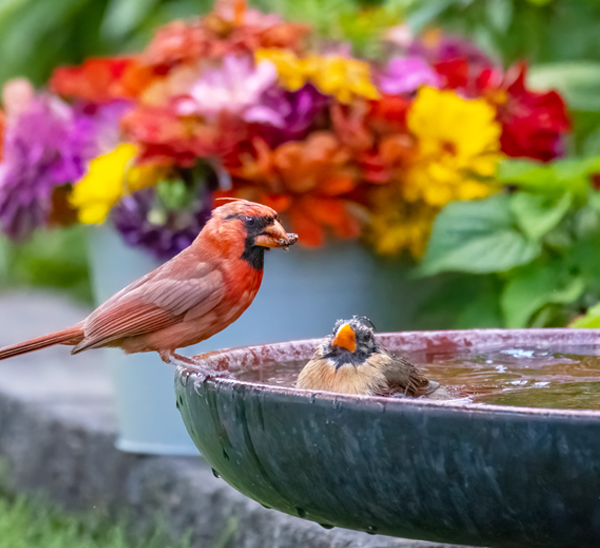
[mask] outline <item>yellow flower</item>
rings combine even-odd
[[[286,89],[291,91],[295,91],[301,88],[306,82],[306,78],[303,60],[299,59],[294,52],[288,50],[278,49],[258,49],[255,53],[255,60],[257,64],[263,61],[269,61],[274,65],[277,71],[280,85]]]
[[[78,220],[85,224],[98,224],[103,222],[111,209],[121,198],[127,192],[132,192],[156,183],[163,171],[153,166],[144,165],[132,167],[131,165],[137,154],[137,147],[132,144],[120,144],[112,152],[99,156],[91,161],[87,173],[73,188],[70,200],[72,205],[78,210]]]
[[[312,55],[303,60],[290,51],[279,49],[258,49],[255,54],[255,59],[257,63],[265,60],[271,62],[276,67],[280,85],[286,89],[292,91],[299,90],[309,79],[323,94],[334,95],[341,103],[350,104],[355,94],[369,99],[379,99],[380,95],[371,80],[371,70],[369,65],[364,62],[339,56],[328,56],[324,57]]]
[[[501,158],[500,147],[501,125],[495,121],[496,111],[485,99],[465,100],[449,90],[443,91],[431,88],[421,88],[407,115],[407,126],[417,140],[419,149],[415,162],[409,168],[406,175],[404,192],[407,200],[412,201],[421,199],[432,206],[441,207],[451,201],[486,197],[495,190],[493,178],[498,162]]]
[[[349,104],[355,95],[359,95],[369,99],[379,99],[380,95],[371,80],[371,73],[370,66],[364,62],[339,56],[329,56],[325,57],[311,56],[305,60],[305,71],[317,88],[323,93],[335,96],[342,103]]]
[[[377,252],[383,255],[396,255],[403,251],[407,251],[415,258],[420,258],[425,251],[431,230],[432,224],[439,210],[422,201],[407,203],[403,198],[400,190],[395,184],[378,187],[372,194],[373,213],[367,235],[368,240],[372,243]]]

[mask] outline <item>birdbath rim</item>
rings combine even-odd
[[[437,353],[444,353],[475,348],[481,350],[497,348],[508,340],[513,347],[517,344],[530,345],[543,343],[568,347],[583,345],[589,346],[600,340],[600,329],[554,328],[535,328],[513,329],[487,328],[481,329],[387,332],[376,334],[376,338],[394,351]],[[274,393],[293,398],[317,398],[321,400],[340,401],[368,406],[393,406],[440,407],[458,410],[467,410],[474,413],[550,415],[554,416],[600,418],[600,410],[570,409],[557,409],[513,405],[509,406],[474,402],[466,398],[459,398],[452,400],[435,400],[424,398],[406,398],[343,394],[325,391],[300,389],[295,387],[273,385],[258,381],[249,381],[227,376],[203,379],[206,383],[230,387],[238,386],[264,393]],[[234,373],[245,367],[257,366],[266,361],[308,360],[322,339],[316,338],[221,349],[193,357],[204,366],[220,371],[228,370]],[[178,365],[177,379],[181,382],[189,382],[191,377],[202,376],[200,370],[191,364]],[[396,348],[399,338],[404,341],[400,349]]]

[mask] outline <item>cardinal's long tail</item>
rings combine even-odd
[[[58,344],[69,345],[75,345],[82,341],[84,337],[82,325],[76,325],[65,329],[10,346],[0,348],[0,360],[27,353]]]

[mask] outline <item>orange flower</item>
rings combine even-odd
[[[359,222],[355,216],[351,214],[349,201],[338,198],[308,195],[297,198],[287,213],[294,231],[298,233],[300,242],[306,246],[313,247],[323,245],[325,238],[325,228],[331,229],[336,236],[342,238],[356,238],[360,235],[361,227]]]
[[[92,58],[85,61],[82,65],[73,67],[60,67],[55,70],[51,78],[49,86],[51,91],[60,95],[81,98],[91,102],[100,103],[127,96],[120,84],[120,80],[124,74],[136,61],[132,58]]]
[[[350,165],[351,155],[330,132],[313,132],[305,141],[284,143],[273,152],[273,163],[286,190],[295,193],[315,192],[327,195],[336,195],[346,193],[352,190],[357,184],[357,173]]]
[[[320,131],[311,134],[303,141],[287,142],[272,150],[261,140],[255,139],[252,150],[241,151],[236,155],[239,163],[226,165],[234,179],[234,195],[268,204],[280,211],[285,211],[293,227],[305,245],[320,245],[325,237],[325,229],[331,229],[338,237],[358,237],[361,226],[351,210],[350,194],[359,184],[359,172],[353,165],[352,155],[336,136],[328,132]]]
[[[358,174],[351,164],[352,159],[350,153],[332,133],[322,131],[312,133],[303,141],[293,141],[282,144],[274,150],[270,150],[266,143],[258,138],[253,141],[253,152],[239,152],[240,165],[234,166],[226,164],[234,176],[257,183],[273,192],[300,194],[311,192],[327,195],[337,195],[347,193],[354,189],[358,181]]]

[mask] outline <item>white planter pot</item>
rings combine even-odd
[[[329,333],[336,319],[365,314],[373,319],[379,330],[397,328],[399,317],[404,318],[411,307],[393,307],[390,296],[399,294],[395,275],[393,284],[386,283],[386,272],[369,251],[355,244],[343,243],[312,250],[296,246],[288,252],[273,249],[266,254],[263,284],[254,302],[239,320],[220,333],[198,345],[184,349],[182,353],[189,356],[216,349],[325,336]],[[198,454],[189,437],[175,405],[172,367],[162,362],[156,353],[126,355],[118,349],[106,349],[106,359],[110,360],[114,384],[118,429],[117,446],[124,451],[167,454]],[[99,227],[91,232],[90,257],[95,294],[99,304],[129,283],[158,265],[145,251],[127,246],[116,232],[108,227]],[[142,376],[144,389],[139,389]],[[390,306],[394,312],[390,321]]]

